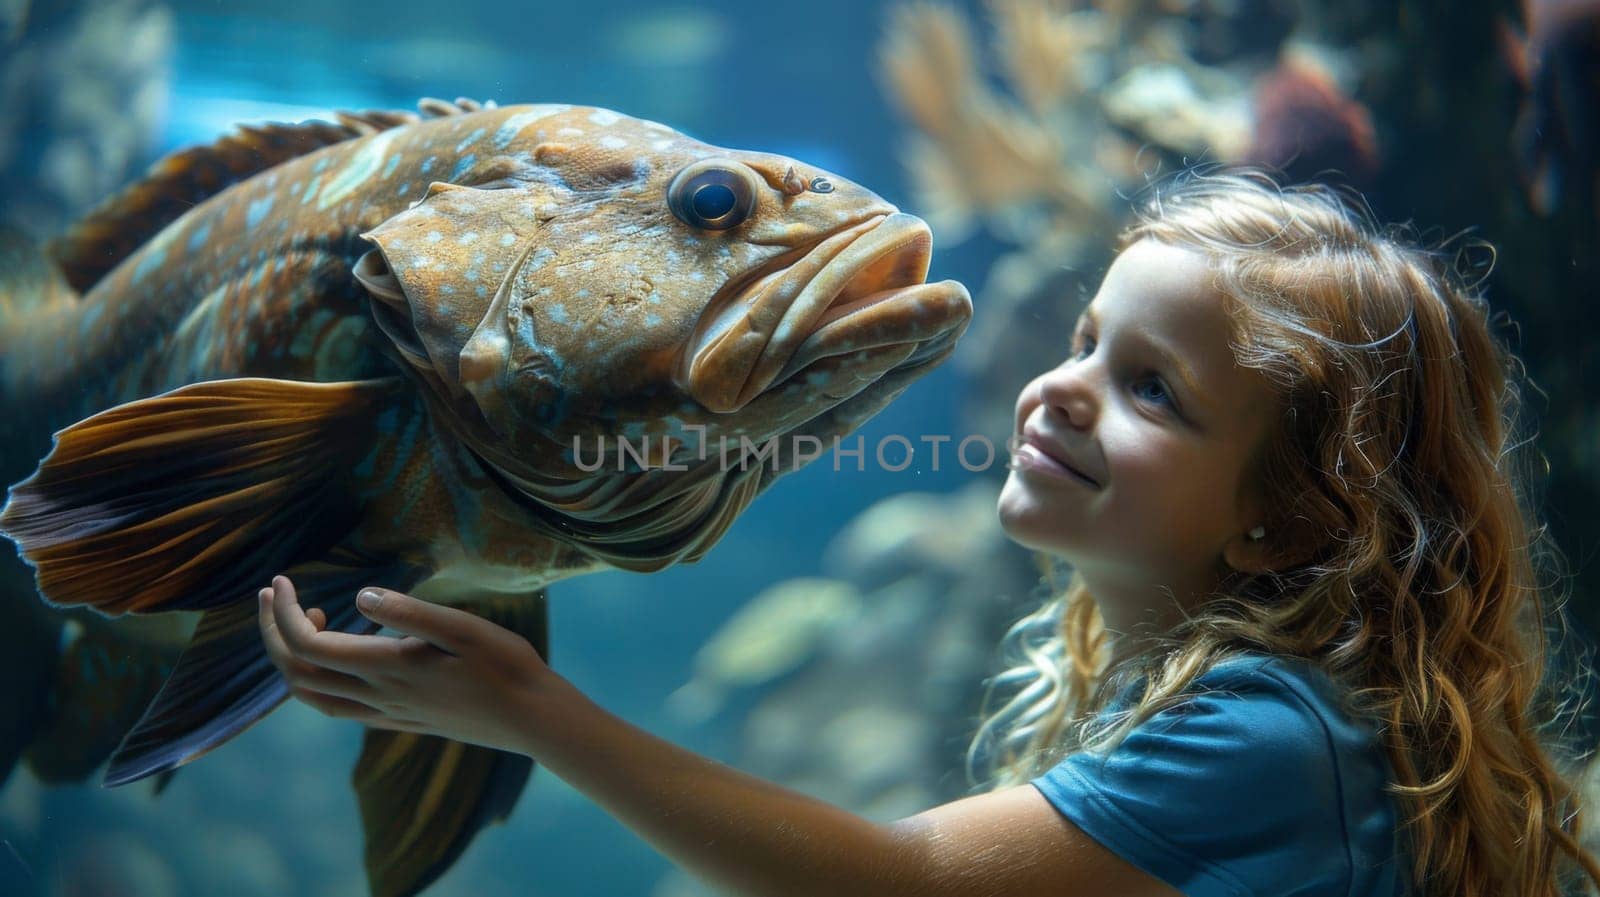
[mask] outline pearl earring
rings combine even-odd
[[[1265,534],[1265,530],[1263,526],[1258,526],[1252,529],[1248,534],[1251,539],[1258,540],[1264,538]]]

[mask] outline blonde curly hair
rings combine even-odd
[[[1365,205],[1323,186],[1282,188],[1259,170],[1189,171],[1154,190],[1118,248],[1149,238],[1206,254],[1231,321],[1236,362],[1261,373],[1275,390],[1281,422],[1251,462],[1245,485],[1274,512],[1265,525],[1279,564],[1268,574],[1229,571],[1214,593],[1168,633],[1145,633],[1144,648],[1113,662],[1095,598],[1075,573],[1056,597],[1012,628],[1002,645],[1017,663],[992,681],[984,718],[967,756],[972,773],[997,788],[1027,782],[1073,751],[1109,751],[1137,724],[1184,699],[1190,682],[1222,660],[1245,651],[1308,658],[1348,688],[1349,708],[1373,721],[1383,738],[1417,882],[1428,882],[1429,894],[1553,896],[1600,883],[1600,863],[1579,844],[1582,767],[1591,755],[1559,732],[1594,674],[1586,656],[1557,671],[1566,637],[1559,604],[1544,593],[1563,580],[1561,558],[1545,527],[1531,525],[1527,439],[1513,440],[1523,422],[1519,361],[1495,334],[1485,300],[1442,249],[1424,250],[1401,228],[1380,228]],[[1125,710],[1110,713],[1113,698],[1143,680],[1143,691]]]

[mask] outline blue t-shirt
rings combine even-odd
[[[1315,665],[1298,659],[1254,654],[1221,662],[1194,681],[1195,695],[1139,724],[1109,755],[1073,754],[1032,782],[1067,819],[1120,857],[1192,897],[1386,897],[1408,894],[1410,860],[1397,836],[1397,805],[1383,789],[1390,776],[1388,762],[1374,728],[1340,709],[1341,687]]]

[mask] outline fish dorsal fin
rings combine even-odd
[[[156,162],[145,176],[108,198],[47,247],[70,285],[83,294],[131,253],[194,206],[231,185],[294,158],[334,144],[418,121],[420,117],[438,117],[473,112],[493,105],[460,98],[452,102],[425,97],[418,105],[421,114],[401,111],[343,111],[335,113],[336,122],[316,120],[293,124],[276,123],[240,126],[238,131],[209,144],[177,151]]]

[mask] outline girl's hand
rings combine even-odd
[[[291,582],[281,574],[259,593],[259,623],[269,658],[283,672],[293,695],[329,716],[352,719],[376,728],[430,734],[502,750],[528,753],[524,744],[532,698],[544,677],[553,675],[530,644],[519,635],[465,611],[427,603],[396,591],[363,589],[356,606],[370,620],[405,634],[400,638],[326,631],[326,618],[320,609],[302,610]],[[378,599],[371,606],[364,599],[369,592]]]

